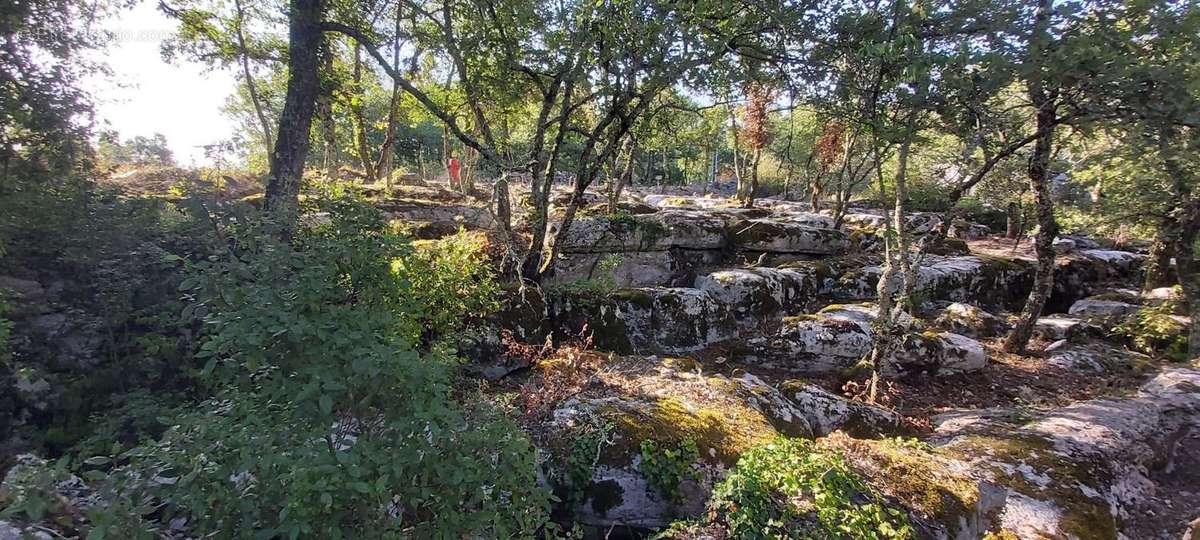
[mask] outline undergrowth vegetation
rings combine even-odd
[[[856,539],[898,539],[915,538],[915,532],[902,511],[891,507],[837,453],[817,448],[811,440],[781,438],[769,443],[749,450],[740,457],[736,466],[725,479],[714,488],[710,508],[734,537],[746,539],[797,538]]]

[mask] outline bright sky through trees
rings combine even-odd
[[[87,85],[97,99],[97,116],[106,128],[117,130],[123,140],[137,135],[150,136],[157,132],[165,135],[176,158],[182,164],[207,164],[202,146],[228,138],[233,132],[233,123],[220,109],[236,84],[234,76],[225,70],[206,70],[204,66],[181,58],[169,63],[163,60],[160,51],[161,42],[172,34],[178,24],[158,11],[154,1],[144,0],[121,17],[100,22],[106,29],[115,33],[116,39],[103,58],[112,68],[112,76],[91,78]]]

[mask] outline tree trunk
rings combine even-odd
[[[1006,214],[1006,232],[1005,237],[1009,239],[1016,239],[1021,228],[1020,224],[1021,220],[1020,209],[1019,205],[1015,202],[1011,202],[1007,205]]]
[[[245,15],[242,0],[235,0],[236,20],[236,36],[239,49],[239,56],[250,99],[260,124],[264,141],[264,151],[270,151],[272,144],[272,132],[270,124],[266,116],[249,63],[249,54],[244,34],[244,21]]]
[[[759,183],[759,166],[762,154],[762,148],[755,148],[753,152],[750,167],[750,179],[746,188],[746,192],[742,197],[742,208],[752,208],[755,201],[755,196]]]
[[[402,94],[401,86],[393,79],[392,93],[390,101],[384,140],[377,165],[378,175],[384,179],[386,192],[391,193],[392,183],[394,154],[393,150],[399,113],[399,106]],[[393,41],[393,65],[398,66],[400,59],[400,39],[402,18],[398,11],[395,22]]]
[[[322,164],[326,176],[331,179],[336,178],[338,165],[338,155],[335,119],[333,113],[333,83],[327,79],[319,79],[320,86],[316,104],[316,115],[319,120],[323,147]],[[333,73],[334,40],[326,38],[323,43],[325,47],[321,54],[321,73],[323,77]]]
[[[363,64],[361,56],[362,46],[356,43],[354,51],[353,80],[354,84],[354,95],[350,106],[355,132],[355,140],[359,161],[368,183],[376,183],[376,173],[368,146],[367,131],[363,103],[366,93],[362,81],[362,72]]]
[[[1146,272],[1144,284],[1144,290],[1173,285],[1174,278],[1172,274],[1171,261],[1174,256],[1174,244],[1171,240],[1171,230],[1175,230],[1179,227],[1173,218],[1169,217],[1162,220],[1151,244],[1146,266]]]
[[[1046,92],[1039,74],[1034,73],[1028,82],[1029,96],[1036,109],[1037,137],[1028,170],[1030,187],[1035,196],[1037,221],[1039,227],[1035,242],[1037,257],[1037,267],[1033,287],[1026,302],[1019,321],[1005,341],[1004,350],[1011,353],[1024,353],[1036,323],[1052,290],[1056,256],[1052,243],[1059,231],[1053,212],[1053,203],[1048,184],[1049,162],[1052,152],[1054,126],[1057,120],[1055,99]],[[1048,0],[1039,0],[1032,47],[1037,53],[1039,44],[1048,43],[1047,29],[1050,5]]]
[[[634,160],[637,150],[637,144],[636,139],[631,138],[628,144],[629,149],[626,161],[621,171],[616,176],[609,194],[608,208],[609,214],[616,213],[618,204],[624,188],[628,183],[632,176],[634,164]]]
[[[1194,248],[1200,227],[1200,217],[1193,216],[1185,226],[1176,247],[1177,272],[1184,298],[1188,305],[1191,322],[1188,340],[1188,356],[1193,359],[1200,357],[1200,270],[1200,266],[1197,262]],[[1192,204],[1192,212],[1200,213],[1200,204]]]
[[[876,290],[878,311],[874,325],[875,334],[869,359],[871,374],[868,390],[868,402],[874,403],[877,398],[878,388],[884,363],[891,357],[899,337],[896,333],[893,298],[891,286],[896,274],[897,266],[895,259],[897,252],[895,225],[904,221],[891,219],[887,208],[884,206],[884,260]],[[881,202],[887,200],[886,188],[882,172],[882,159],[876,144],[874,169],[876,173]]]
[[[819,178],[813,180],[810,189],[810,203],[813,212],[820,212],[820,204],[823,188]]]
[[[291,0],[289,18],[289,49],[288,60],[289,76],[286,95],[273,152],[270,158],[270,169],[264,201],[265,209],[278,228],[279,235],[289,242],[299,218],[298,197],[310,144],[309,135],[319,87],[319,55],[321,40],[322,0]]]

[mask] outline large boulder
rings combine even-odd
[[[700,269],[722,263],[725,257],[720,250],[694,250],[673,248],[668,250],[597,253],[560,253],[555,262],[553,276],[543,282],[548,285],[570,285],[585,282],[592,282],[614,288],[691,285]]]
[[[944,256],[926,255],[917,269],[916,291],[923,300],[932,301],[970,302],[977,305],[1004,307],[1019,307],[1026,297],[1032,282],[1031,267],[1027,261],[985,256]],[[848,299],[873,299],[883,269],[877,265],[869,265],[856,270],[849,271],[842,275],[837,294]],[[891,290],[897,290],[902,284],[902,276],[898,271],[890,285]]]
[[[831,255],[845,253],[850,246],[847,235],[839,230],[774,219],[755,219],[731,222],[729,226],[731,240],[736,248],[748,251],[775,253],[797,253],[819,255]]]
[[[806,373],[820,373],[853,368],[871,352],[875,339],[875,331],[872,325],[878,310],[873,304],[831,305],[817,314],[785,318],[779,330],[770,336],[751,339],[748,344],[770,363],[779,367]],[[903,316],[898,323],[904,333],[899,345],[883,369],[888,375],[908,375],[918,373],[941,375],[973,371],[983,368],[987,361],[986,352],[981,344],[971,338],[947,332],[922,332],[917,321]]]
[[[1141,269],[1145,256],[1137,253],[1115,250],[1089,249],[1080,249],[1057,258],[1051,297],[1047,301],[1046,309],[1051,312],[1065,312],[1075,301],[1098,293],[1102,289],[1114,283],[1123,284],[1139,281],[1141,276]]]
[[[598,253],[666,250],[672,248],[697,249],[721,249],[728,245],[725,235],[726,217],[715,213],[692,210],[671,209],[651,214],[634,215],[590,216],[576,218],[565,236],[558,238],[558,250],[563,253]],[[558,224],[552,224],[547,242],[554,238]]]
[[[755,379],[730,379],[724,376],[703,374],[697,365],[686,360],[625,357],[611,363],[597,376],[601,382],[557,406],[539,444],[550,452],[553,467],[550,477],[564,495],[576,522],[601,527],[616,525],[644,528],[662,528],[677,519],[696,516],[702,511],[714,484],[745,450],[783,434],[810,438],[812,432],[803,416],[775,389]],[[644,469],[646,443],[657,449],[678,452],[686,472],[678,478],[678,493],[673,497],[649,479],[654,474]],[[588,468],[584,471],[571,471],[570,456],[582,431],[598,425],[604,440],[596,447],[585,448],[589,455],[573,461]],[[587,478],[571,486],[572,476]],[[688,456],[687,445],[694,445],[695,454]]]
[[[738,268],[715,271],[698,277],[695,282],[696,288],[705,291],[718,301],[730,307],[741,325],[752,327],[775,317],[780,313],[796,313],[815,303],[820,295],[827,294],[835,285],[833,263],[821,261],[805,261],[778,268],[762,267]]]
[[[1092,322],[1111,324],[1117,323],[1126,316],[1137,311],[1139,306],[1123,302],[1110,300],[1102,300],[1084,299],[1073,303],[1068,312],[1070,316]]]
[[[1034,326],[1034,335],[1048,341],[1071,340],[1090,333],[1099,332],[1098,328],[1085,321],[1076,318],[1057,316],[1046,316],[1038,318]]]
[[[941,415],[931,445],[905,443],[891,439],[872,441],[854,439],[838,434],[820,440],[820,445],[841,452],[849,464],[892,501],[906,509],[921,538],[1046,538],[1115,540],[1142,536],[1127,536],[1122,524],[1133,516],[1143,514],[1156,485],[1149,479],[1149,470],[1170,462],[1179,440],[1200,415],[1200,369],[1176,368],[1164,371],[1128,397],[1084,401],[1039,415],[1030,421],[1027,411],[980,411],[985,414]]]
[[[577,522],[604,528],[616,525],[644,528],[661,528],[678,519],[700,516],[714,486],[746,449],[777,439],[781,435],[809,438],[842,428],[874,436],[897,433],[902,420],[891,411],[841,398],[798,381],[787,383],[783,391],[748,373],[732,377],[704,373],[699,365],[687,359],[623,357],[611,360],[596,376],[598,382],[556,407],[546,428],[537,430],[536,441],[549,454],[550,478]],[[670,450],[688,461],[674,500],[660,490],[644,467],[648,448]],[[579,439],[600,431],[605,442],[586,448],[585,471],[572,471],[571,454],[580,448]],[[689,455],[688,444],[694,445],[695,453]]]
[[[824,436],[837,430],[841,430],[854,437],[871,438],[887,435],[893,435],[906,431],[903,419],[899,414],[881,407],[862,402],[849,400],[826,391],[814,385],[797,380],[790,380],[780,385],[780,390],[785,397],[792,402],[794,407],[802,411],[815,435]]]
[[[943,434],[939,452],[967,465],[971,477],[980,481],[984,490],[994,493],[988,509],[995,517],[992,530],[1005,531],[1020,538],[1076,538],[1119,539],[1122,520],[1140,511],[1139,505],[1155,487],[1147,478],[1148,469],[1158,463],[1169,462],[1179,431],[1188,429],[1200,411],[1200,369],[1176,368],[1165,371],[1142,386],[1134,395],[1125,398],[1097,399],[1071,405],[1051,412],[1029,424],[972,435]]]
[[[974,338],[998,336],[1006,332],[1010,326],[1005,320],[999,317],[970,304],[955,302],[947,306],[938,317],[935,323],[938,327],[951,332]]]
[[[731,338],[736,334],[736,324],[728,307],[715,299],[708,293],[699,289],[678,287],[674,288],[648,288],[619,290],[610,296],[617,311],[617,317],[622,320],[634,349],[658,352],[683,352],[697,350]]]
[[[584,292],[559,296],[552,301],[550,318],[558,333],[565,337],[573,337],[586,330],[597,347],[618,352],[677,353],[695,351],[732,338],[736,335],[736,323],[729,307],[713,298],[709,293],[695,288],[675,287],[624,288],[604,295]]]

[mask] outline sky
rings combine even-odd
[[[97,119],[101,128],[115,129],[123,140],[138,135],[150,136],[157,132],[165,136],[176,159],[182,165],[207,165],[201,146],[226,139],[234,132],[234,123],[220,109],[235,87],[235,75],[229,70],[208,70],[203,64],[179,59],[166,63],[160,53],[160,43],[173,33],[177,24],[157,10],[155,0],[142,0],[130,11],[104,22],[105,27],[116,34],[116,39],[102,56],[114,73],[108,77],[93,77],[85,83],[96,99]]]

